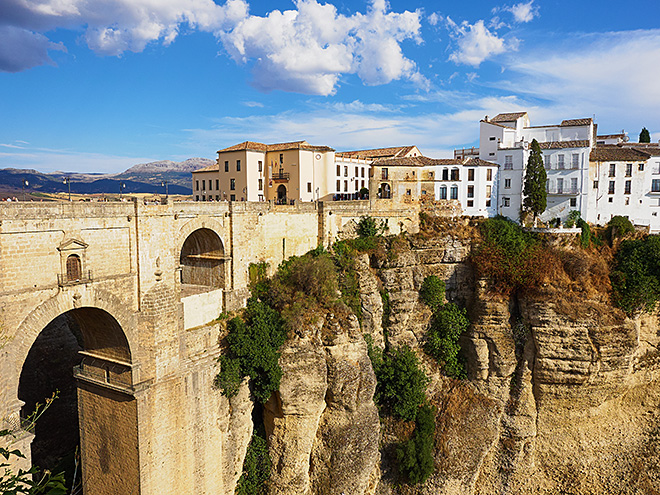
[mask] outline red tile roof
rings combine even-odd
[[[527,115],[527,112],[518,112],[514,113],[502,113],[497,115],[488,121],[497,123],[500,122],[511,122],[515,121],[519,118]]]
[[[651,155],[650,153],[632,148],[615,145],[598,145],[590,152],[590,161],[601,161],[646,161]]]
[[[563,120],[560,125],[561,126],[578,126],[589,125],[593,122],[591,118],[581,118],[579,119],[573,119]]]
[[[401,157],[405,155],[415,148],[415,145],[409,146],[393,147],[372,149],[362,150],[348,151],[337,153],[336,156],[341,157],[364,158],[369,158],[373,159]]]
[[[264,152],[281,151],[295,149],[299,149],[313,151],[335,151],[331,148],[326,146],[319,146],[311,145],[303,140],[304,141],[289,142],[285,143],[267,144],[256,142],[246,141],[218,151],[218,153],[247,150]]]

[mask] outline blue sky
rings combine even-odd
[[[216,150],[248,139],[264,142],[303,140],[341,150],[415,144],[429,157],[448,157],[453,148],[478,144],[478,119],[502,112],[528,110],[533,125],[556,123],[563,119],[595,116],[601,134],[626,130],[635,141],[643,125],[651,131],[653,140],[660,140],[660,1],[646,0],[633,4],[612,1],[538,0],[515,2],[433,2],[417,0],[331,1],[169,0],[0,0],[0,167],[33,168],[43,171],[119,172],[136,163],[165,159],[177,161],[196,156],[214,159]]]

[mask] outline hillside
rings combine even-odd
[[[33,192],[53,193],[69,191],[67,185],[62,182],[65,177],[70,177],[71,183],[71,191],[78,194],[92,194],[97,193],[118,194],[122,183],[126,186],[122,192],[127,193],[158,193],[163,194],[165,190],[161,183],[167,181],[169,194],[188,195],[192,193],[191,184],[191,171],[208,166],[214,161],[203,158],[191,158],[181,162],[175,162],[167,160],[138,164],[118,174],[70,173],[60,172],[44,173],[31,169],[16,169],[10,168],[0,170],[0,192],[12,191],[17,192],[22,190],[24,179],[29,182],[28,191]]]

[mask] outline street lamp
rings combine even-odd
[[[71,185],[70,187],[71,178],[68,176],[67,176],[63,178],[63,184],[69,185],[68,186],[68,200],[70,203],[71,199]]]
[[[161,182],[161,186],[165,187],[166,197],[168,196],[168,186],[169,182],[165,180]]]
[[[126,186],[125,183],[121,182],[120,183],[119,187],[120,197],[120,201],[122,201],[122,193]]]
[[[24,203],[26,201],[26,197],[25,188],[29,186],[29,183],[27,179],[23,179],[22,186],[23,184],[23,199]]]

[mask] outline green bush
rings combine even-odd
[[[228,353],[220,358],[221,370],[215,380],[215,385],[228,397],[234,396],[238,391],[241,379],[246,376],[250,377],[255,397],[262,403],[266,402],[274,391],[278,391],[282,373],[278,362],[280,355],[278,350],[285,341],[284,321],[278,312],[263,302],[251,297],[248,301],[245,313],[245,320],[238,317],[234,318],[228,322],[229,332],[227,336]]]
[[[483,241],[474,250],[471,255],[471,259],[480,276],[491,279],[495,290],[505,295],[517,291],[538,287],[545,276],[555,268],[552,264],[557,261],[550,250],[546,249],[535,234],[525,231],[518,225],[502,217],[496,217],[482,222],[480,229]]]
[[[434,313],[444,302],[445,290],[445,282],[435,275],[432,275],[425,278],[420,289],[420,297],[431,309]]]
[[[452,303],[447,303],[442,306],[434,313],[427,336],[425,350],[439,362],[448,376],[461,379],[466,377],[465,363],[462,358],[459,340],[461,335],[470,326],[466,310]]]
[[[369,355],[377,380],[377,384],[374,399],[379,406],[394,417],[408,421],[414,420],[420,407],[426,402],[425,390],[429,380],[421,368],[419,361],[411,349],[406,345],[392,351],[384,352],[368,343],[369,347]]]
[[[434,459],[433,455],[435,422],[435,411],[430,405],[426,404],[419,409],[416,418],[416,427],[411,439],[397,446],[396,453],[399,472],[411,483],[422,483],[434,472]]]
[[[610,276],[613,289],[613,299],[617,305],[629,314],[639,311],[652,311],[660,297],[660,237],[653,235],[641,240],[628,240],[623,242],[616,254],[614,267]]]
[[[335,265],[338,272],[338,283],[343,302],[350,308],[361,322],[361,305],[357,272],[355,266],[355,250],[349,241],[341,241],[334,244],[332,248]]]
[[[581,228],[581,247],[584,249],[588,248],[591,244],[592,236],[591,230],[587,222],[580,218],[577,222],[577,226]]]
[[[364,238],[369,237],[373,237],[381,235],[387,230],[387,224],[382,220],[377,220],[372,217],[368,216],[363,216],[358,222],[356,230],[359,237]]]
[[[263,424],[260,428],[255,427],[246,455],[243,466],[243,472],[238,482],[235,492],[236,495],[265,495],[267,492],[267,482],[270,476],[271,466],[267,443],[263,429]]]
[[[563,225],[567,228],[573,228],[578,222],[581,218],[581,214],[580,211],[576,210],[571,210],[573,211],[570,211]]]
[[[626,234],[633,233],[635,229],[633,225],[627,217],[617,215],[612,217],[608,223],[606,227],[606,235],[611,244],[615,238],[620,238],[626,235]]]

